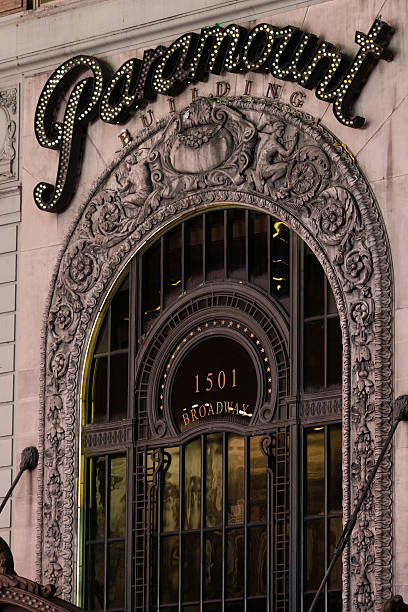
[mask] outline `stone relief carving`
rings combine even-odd
[[[203,205],[230,202],[268,211],[290,225],[312,248],[324,268],[334,292],[341,318],[344,352],[343,413],[344,430],[344,513],[346,520],[390,428],[392,391],[391,358],[391,267],[384,227],[372,192],[354,162],[330,133],[308,116],[272,100],[246,97],[215,101],[199,99],[164,123],[148,130],[108,168],[86,201],[66,242],[51,287],[44,333],[44,402],[42,419],[43,469],[40,479],[40,504],[38,569],[40,577],[57,584],[64,597],[72,597],[76,492],[79,388],[80,372],[90,330],[100,304],[114,278],[142,241],[163,224]],[[391,593],[391,466],[389,453],[365,502],[344,560],[344,611],[376,611]]]
[[[45,612],[62,612],[67,609],[72,612],[76,611],[80,612],[80,609],[54,597],[55,588],[52,584],[43,585],[18,575],[14,569],[14,560],[10,549],[5,540],[0,537],[0,601],[9,609],[39,610]]]
[[[17,102],[17,88],[0,90],[0,181],[8,179],[16,178],[16,171],[14,166],[14,162],[16,154],[15,146],[16,138],[16,124]]]

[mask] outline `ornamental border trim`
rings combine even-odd
[[[346,520],[392,425],[392,268],[387,236],[379,209],[365,177],[332,133],[307,115],[274,101],[246,96],[219,100],[198,99],[163,123],[150,129],[122,151],[94,184],[67,236],[51,282],[45,316],[42,345],[42,398],[39,439],[41,455],[39,474],[37,570],[39,580],[56,584],[63,598],[74,598],[76,539],[76,476],[78,472],[79,400],[81,375],[88,341],[98,311],[117,276],[142,244],[160,229],[188,213],[218,204],[230,203],[271,213],[289,225],[314,251],[331,283],[340,315],[343,340],[343,444],[344,516]],[[392,468],[390,451],[380,468],[344,556],[344,612],[378,610],[391,593],[392,573]],[[199,165],[189,172],[188,163]],[[213,162],[210,170],[204,165]]]

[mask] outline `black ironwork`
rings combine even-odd
[[[13,491],[20,479],[22,475],[26,470],[33,471],[37,467],[38,463],[39,456],[37,448],[33,446],[27,447],[22,451],[19,471],[17,475],[13,481],[2,502],[0,506],[0,513],[1,513],[10,497]]]
[[[302,383],[303,344],[302,259],[303,247],[286,225],[267,215],[247,210],[240,216],[224,208],[193,216],[170,230],[176,242],[165,233],[138,255],[117,283],[112,301],[106,308],[106,314],[97,339],[93,361],[106,360],[106,376],[102,392],[103,407],[93,405],[100,397],[91,388],[95,366],[88,382],[88,422],[84,428],[83,449],[86,457],[111,456],[127,449],[128,463],[127,593],[126,606],[140,612],[161,607],[159,591],[163,575],[160,565],[162,530],[160,523],[162,504],[161,482],[167,472],[166,449],[180,447],[181,471],[185,445],[199,435],[202,440],[202,482],[207,434],[219,432],[223,435],[225,455],[228,438],[233,433],[244,436],[248,447],[252,435],[266,434],[273,445],[268,462],[268,505],[265,536],[268,540],[268,612],[286,612],[290,608],[298,609],[301,592],[295,586],[302,569],[296,554],[301,537],[296,530],[300,498],[298,448],[301,444],[302,427],[337,422],[341,419],[340,386],[329,389],[326,373],[324,384],[312,392],[304,390]],[[245,349],[258,351],[261,402],[249,424],[205,422],[180,433],[174,425],[170,408],[173,375],[188,353],[191,332],[195,343],[197,328],[208,323],[208,335],[231,333]],[[111,360],[128,353],[128,406],[113,404]],[[182,569],[184,537],[196,533],[200,535],[201,551],[200,601],[205,601],[205,546],[207,529],[202,521],[200,528],[190,533],[180,522],[178,555],[179,573]],[[216,212],[222,223],[218,229],[220,269],[210,271],[209,218]],[[250,531],[253,526],[246,511],[243,531],[245,575],[250,571]],[[228,527],[224,509],[222,555],[223,597],[225,601]],[[324,319],[338,321],[338,314],[329,310],[329,284],[321,274],[324,287]],[[115,321],[120,321],[123,329],[128,325],[128,344],[114,344]],[[152,455],[162,451],[164,459],[157,475]],[[327,360],[328,327],[325,323],[324,353]],[[169,256],[181,259],[177,265],[168,266]],[[155,283],[150,283],[153,272],[147,263],[154,261]],[[125,299],[123,290],[127,290],[126,273],[129,278],[129,297]],[[109,584],[104,584],[105,610]],[[183,343],[172,361],[173,349]],[[246,598],[249,584],[246,576],[244,590]],[[240,222],[239,230],[233,230],[233,223]],[[247,469],[245,498],[248,492],[248,473]],[[224,478],[224,500],[228,483]],[[179,602],[183,596],[179,582]],[[119,307],[126,302],[130,310]],[[205,501],[201,487],[202,509]],[[151,293],[146,298],[146,287]]]
[[[331,561],[322,580],[310,607],[308,612],[313,612],[316,608],[317,603],[337,560],[341,555],[345,547],[349,541],[357,520],[359,512],[364,502],[383,459],[387,451],[396,429],[398,425],[401,421],[408,421],[408,395],[403,395],[395,400],[395,404],[396,414],[395,421],[385,441],[381,451],[366,483],[359,499],[355,507],[352,515],[345,526],[333,553]]]

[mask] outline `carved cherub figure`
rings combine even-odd
[[[275,122],[271,125],[266,119],[257,129],[264,135],[268,135],[267,139],[263,138],[259,144],[258,165],[260,177],[272,188],[277,180],[286,175],[288,164],[287,158],[291,156],[296,146],[298,139],[298,131],[295,134],[292,140],[285,139],[286,127],[284,123],[280,121]],[[280,156],[281,160],[275,161],[276,156]],[[286,143],[292,143],[286,147]]]
[[[118,191],[124,204],[130,204],[139,207],[143,205],[146,199],[151,192],[152,188],[149,166],[141,158],[143,152],[139,150],[127,157],[121,165],[115,174],[116,181],[118,186]]]

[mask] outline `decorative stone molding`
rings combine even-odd
[[[0,537],[0,607],[3,608],[3,605],[11,605],[6,609],[12,609],[37,610],[47,612],[80,611],[80,609],[54,597],[55,587],[50,584],[44,586],[31,580],[22,577],[16,574],[14,567],[14,560],[10,549],[4,539]]]
[[[377,204],[359,168],[336,139],[312,117],[269,99],[255,99],[248,96],[219,100],[197,99],[181,113],[174,113],[168,121],[152,128],[126,148],[104,173],[86,201],[64,245],[51,286],[43,338],[43,404],[41,432],[43,462],[39,489],[38,574],[47,581],[56,583],[64,598],[72,598],[74,583],[76,484],[78,460],[80,381],[89,335],[101,304],[116,277],[141,244],[166,224],[203,207],[230,203],[268,212],[288,224],[312,249],[322,265],[332,287],[340,315],[343,341],[343,449],[344,515],[347,520],[391,425],[392,376],[391,357],[392,272],[386,233]],[[378,472],[375,483],[362,509],[348,549],[344,553],[344,612],[378,610],[391,593],[392,482],[390,452]]]
[[[18,102],[17,97],[17,88],[0,89],[0,183],[4,181],[17,178],[17,174],[15,166],[15,162],[16,152],[15,148],[16,138],[16,124],[17,106]]]
[[[133,431],[134,433],[134,423],[132,419],[106,424],[104,424],[99,427],[94,425],[90,429],[85,426],[83,435],[84,443],[88,455],[101,453],[101,448],[111,450],[120,450],[132,445],[134,440]]]
[[[321,399],[305,400],[300,402],[299,411],[299,418],[317,418],[322,417],[326,418],[330,416],[339,416],[342,412],[342,403],[341,398],[332,398],[328,399]]]

